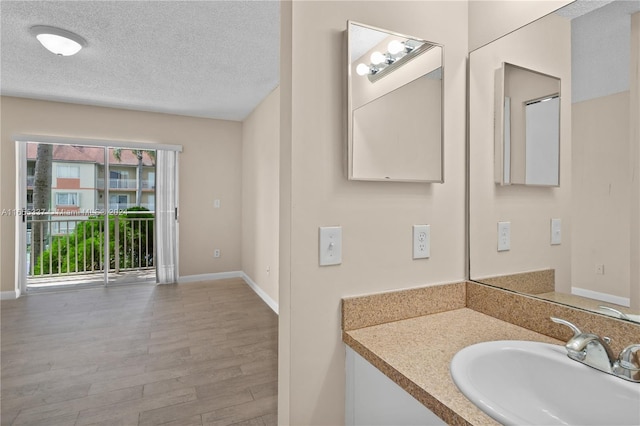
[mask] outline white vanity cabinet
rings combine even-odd
[[[347,346],[346,351],[346,411],[345,422],[346,426],[353,425],[373,426],[382,425],[396,426],[437,425],[446,425],[446,423],[353,350]]]

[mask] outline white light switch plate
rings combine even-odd
[[[555,218],[557,219],[551,219],[551,245],[560,245],[561,243],[561,219]]]
[[[497,251],[510,251],[510,222],[498,222],[498,246]]]
[[[319,262],[320,266],[339,265],[342,261],[342,228],[338,226],[332,227],[319,227]]]
[[[430,225],[413,225],[413,259],[421,259],[430,257]]]

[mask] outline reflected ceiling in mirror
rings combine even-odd
[[[442,106],[443,84],[443,47],[435,43],[349,21],[347,34],[348,52],[348,174],[350,180],[435,182],[442,182]]]
[[[579,1],[471,52],[469,66],[469,235],[470,279],[630,321],[640,319],[640,215],[640,184],[633,173],[640,168],[639,114],[640,94],[638,73],[640,54],[632,47],[640,45],[640,2],[614,0],[580,11],[574,9]],[[496,185],[494,149],[495,71],[508,63],[561,79],[559,180],[563,185],[544,188],[523,185]],[[510,222],[510,250],[497,252],[497,222]]]

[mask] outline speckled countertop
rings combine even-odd
[[[455,353],[467,346],[484,341],[507,340],[530,340],[558,344],[565,343],[560,341],[467,308],[457,309],[343,332],[343,341],[450,425],[493,425],[498,424],[480,410],[459,392],[452,380],[449,371],[449,364]]]

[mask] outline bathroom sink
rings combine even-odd
[[[528,341],[491,341],[472,345],[461,350],[453,357],[450,367],[453,381],[463,394],[490,417],[506,425],[640,425],[640,383],[633,383],[599,371],[568,358],[564,346]]]

